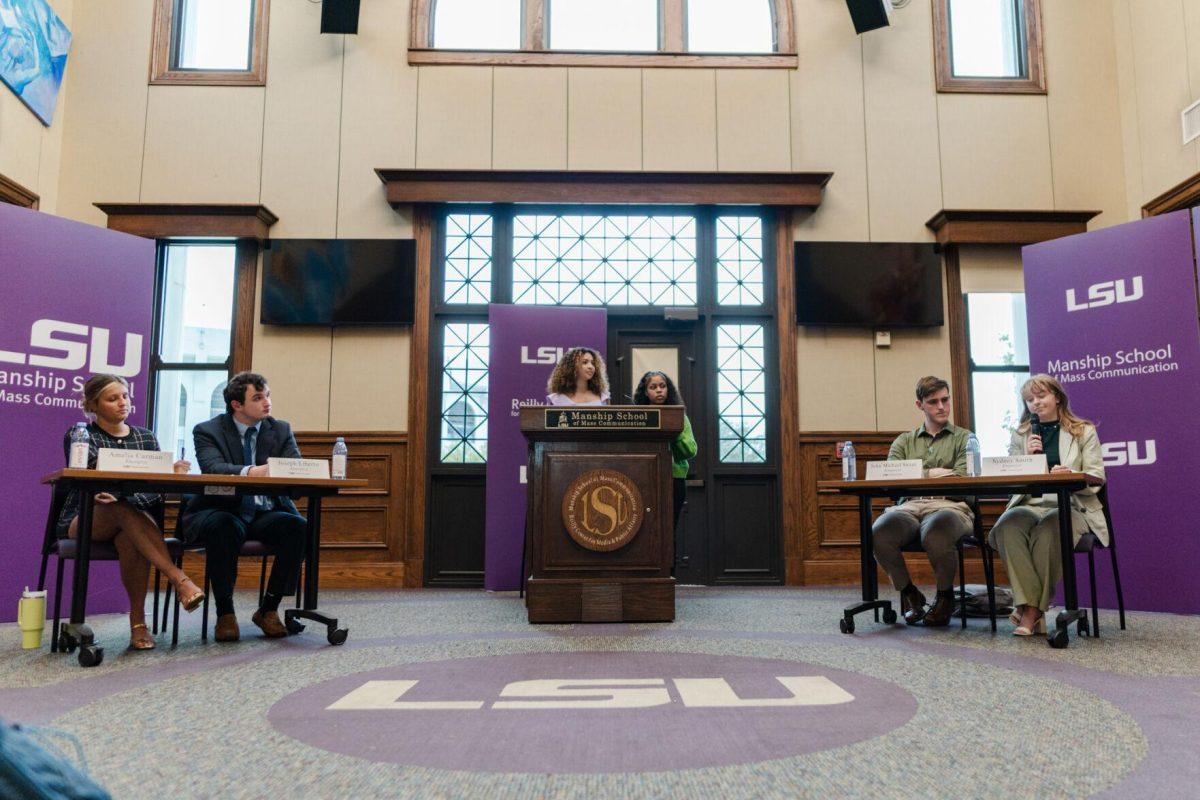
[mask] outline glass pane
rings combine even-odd
[[[741,462],[760,463],[766,461],[766,400],[764,326],[731,324],[717,326],[718,456],[723,463]]]
[[[175,68],[182,69],[247,71],[250,67],[254,0],[180,0],[176,21],[177,31],[177,48]]]
[[[1015,372],[978,372],[972,374],[972,401],[975,432],[980,439],[982,456],[1002,456],[1008,454],[1008,447],[1012,433],[1020,419],[1021,411],[1020,387],[1029,376],[1027,371]]]
[[[440,454],[442,462],[465,463],[485,463],[487,456],[487,434],[489,327],[486,323],[449,323],[445,325],[442,353],[442,380]]]
[[[969,328],[970,358],[975,366],[1027,366],[1029,362],[1025,301],[1024,293],[969,293],[967,297]]]
[[[953,75],[957,77],[986,77],[1015,78],[1024,77],[1024,42],[1023,0],[949,0],[950,46]]]
[[[225,406],[222,394],[229,374],[222,370],[164,370],[157,373],[153,429],[162,449],[173,451],[177,457],[186,450],[186,458],[192,462],[192,472],[199,473],[199,466],[195,455],[192,431],[196,425],[225,412]]]
[[[491,216],[475,214],[453,214],[446,217],[444,302],[450,304],[481,304],[490,302],[491,292],[493,229]]]
[[[235,247],[232,243],[207,245],[171,245],[167,247],[161,316],[159,355],[165,363],[224,363],[230,354],[234,300]]]
[[[518,215],[514,219],[513,302],[517,304],[602,305],[657,305],[688,306],[696,304],[696,223],[691,216]]]
[[[718,303],[722,305],[762,305],[763,299],[762,221],[757,217],[718,217],[716,221],[716,251],[717,293]]]
[[[521,0],[436,0],[433,20],[433,47],[441,49],[484,50],[519,50],[521,46]]]
[[[723,52],[742,53],[769,53],[774,51],[774,23],[770,0],[688,0],[686,5],[687,21],[687,50],[694,52],[719,53]]]
[[[658,50],[658,0],[548,0],[549,28],[549,48],[553,50],[638,52]]]

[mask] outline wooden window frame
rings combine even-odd
[[[438,49],[433,47],[432,30],[436,0],[411,0],[408,63],[422,65],[595,66],[729,68],[766,68],[795,69],[798,65],[795,42],[794,14],[791,0],[769,0],[772,12],[774,52],[754,54],[703,54],[686,52],[686,0],[659,0],[659,50],[655,52],[594,52],[552,51],[547,48],[547,13],[549,0],[521,0],[521,49],[516,51]]]
[[[984,93],[1043,94],[1047,93],[1042,39],[1041,0],[1020,0],[1023,4],[1025,42],[1026,76],[1019,78],[957,77],[953,73],[951,56],[949,0],[933,0],[933,13],[936,89],[938,93]]]
[[[0,202],[34,210],[39,208],[40,199],[38,195],[15,181],[0,173]]]
[[[269,10],[270,0],[254,0],[252,15],[251,50],[248,70],[205,70],[172,68],[172,55],[176,40],[176,16],[182,0],[156,0],[152,29],[152,48],[149,85],[238,86],[265,86],[267,75],[267,53]]]

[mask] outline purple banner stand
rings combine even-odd
[[[0,564],[0,621],[14,621],[20,590],[36,583],[50,490],[38,482],[41,476],[65,465],[61,437],[72,424],[84,418],[79,401],[84,381],[95,372],[123,375],[131,384],[134,409],[129,422],[144,426],[156,248],[153,241],[0,203],[0,294],[4,310],[0,318],[0,526],[6,556]],[[96,562],[90,571],[88,608],[91,613],[122,611],[129,607],[115,564]],[[71,564],[67,565],[63,587],[70,587]],[[46,587],[53,593],[53,563]]]
[[[1200,614],[1200,582],[1194,578],[1200,563],[1200,536],[1196,535],[1193,509],[1200,449],[1200,339],[1192,222],[1188,211],[1181,211],[1023,248],[1031,369],[1054,375],[1065,387],[1076,414],[1095,421],[1103,447],[1125,602],[1129,609]],[[1102,606],[1117,607],[1106,553],[1099,552],[1097,572]]]
[[[524,474],[527,463],[527,445],[519,426],[519,407],[545,404],[547,381],[564,350],[584,345],[605,354],[606,313],[603,309],[504,305],[489,305],[490,344],[489,361],[488,457],[486,476],[486,509],[484,586],[490,591],[519,589],[526,506]]]

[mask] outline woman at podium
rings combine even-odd
[[[685,413],[683,419],[683,428],[671,443],[673,488],[674,528],[678,528],[679,521],[686,497],[686,478],[690,468],[690,460],[696,456],[698,449],[690,421]],[[660,371],[648,371],[641,378],[634,393],[633,401],[635,405],[685,405],[680,394],[668,375]]]
[[[1046,632],[1045,615],[1062,574],[1057,499],[1052,495],[1037,496],[1019,495],[1012,499],[990,533],[989,543],[1002,557],[1011,583],[1016,607],[1011,620],[1016,624],[1013,635],[1028,636]],[[1021,388],[1024,411],[1010,443],[1010,455],[1045,454],[1050,472],[1078,472],[1105,479],[1101,446],[1094,424],[1072,413],[1065,391],[1055,378],[1039,373],[1027,380]],[[1073,493],[1071,500],[1071,520],[1074,543],[1090,531],[1107,547],[1108,529],[1096,485]]]
[[[606,405],[610,401],[609,387],[604,360],[597,351],[586,347],[573,347],[563,354],[547,382],[547,405]]]

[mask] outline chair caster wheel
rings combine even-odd
[[[1048,638],[1048,643],[1051,648],[1056,649],[1064,649],[1068,647],[1069,637],[1068,629],[1056,629]]]
[[[348,629],[330,628],[327,634],[327,640],[330,645],[338,646],[344,644],[348,636]]]
[[[82,667],[95,667],[102,663],[104,654],[103,647],[92,645],[86,645],[79,648],[78,661]]]
[[[890,625],[896,623],[898,618],[897,612],[893,608],[888,608],[883,611],[882,619],[884,623]]]
[[[1088,621],[1082,618],[1078,620],[1076,625],[1077,635],[1082,636],[1090,636],[1090,629]]]
[[[64,631],[60,633],[59,639],[58,650],[61,653],[69,654],[75,651],[76,647],[78,646],[78,642],[75,638]]]
[[[855,626],[853,620],[848,618],[843,618],[839,620],[839,629],[844,634],[853,634],[855,630]]]
[[[288,618],[285,623],[285,627],[289,635],[297,635],[305,630],[305,625],[295,620]]]

